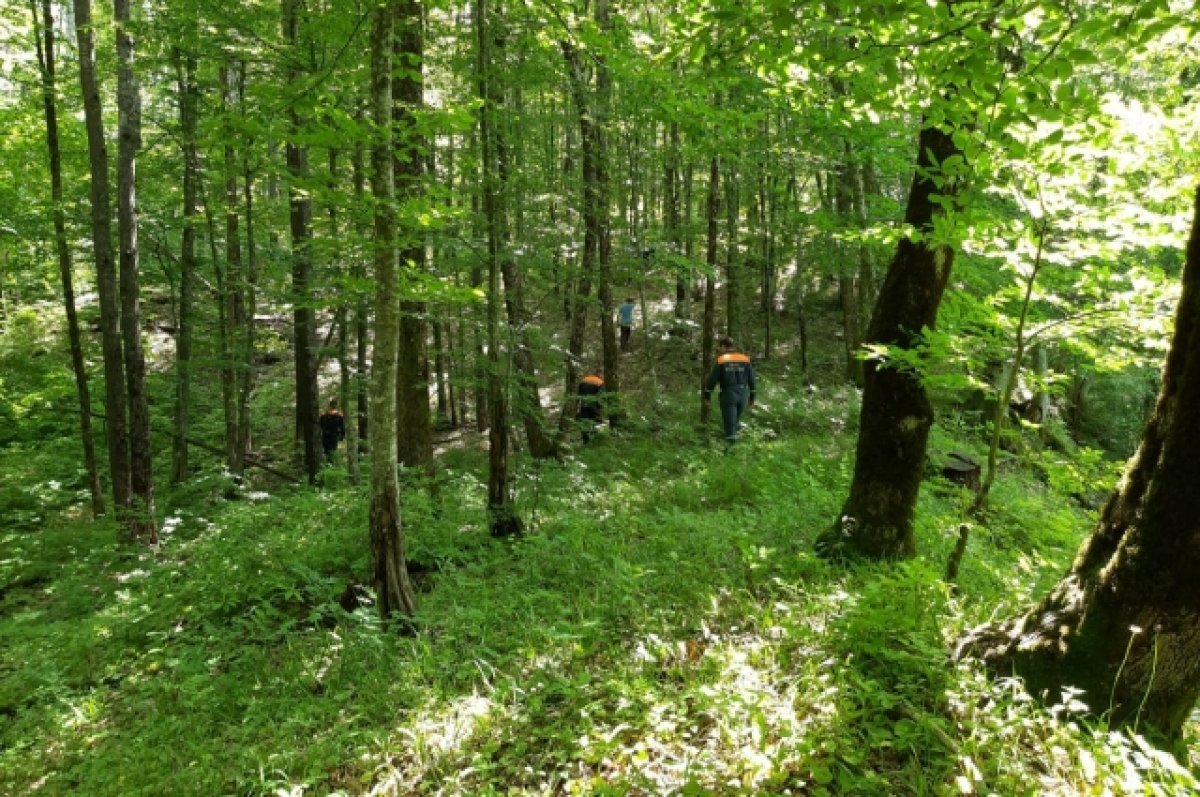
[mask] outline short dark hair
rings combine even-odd
[[[732,339],[730,336],[722,336],[718,341],[718,346],[723,348],[727,348],[731,349],[736,348]]]
[[[328,407],[332,408],[336,408],[338,405],[338,399],[335,397],[329,399],[328,403]]]
[[[634,303],[634,298],[632,297],[627,297],[625,301],[630,304]]]

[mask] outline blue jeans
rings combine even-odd
[[[740,424],[740,417],[747,405],[748,401],[747,396],[735,394],[727,396],[723,391],[720,398],[720,403],[725,439],[732,442],[738,439]]]

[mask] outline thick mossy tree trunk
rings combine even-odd
[[[375,200],[374,227],[375,329],[370,397],[370,497],[369,524],[374,588],[381,617],[385,620],[398,616],[410,616],[415,609],[414,592],[406,569],[400,516],[396,424],[396,374],[399,336],[399,295],[397,257],[397,231],[391,134],[392,116],[391,76],[395,4],[389,0],[379,3],[372,12],[371,52],[371,105],[374,136],[371,149],[372,187]]]
[[[62,164],[57,115],[55,28],[50,0],[42,0],[40,18],[36,3],[31,2],[30,9],[37,38],[37,48],[42,84],[48,156],[51,181],[56,252],[61,280],[72,364],[80,410],[80,429],[93,515],[98,517],[106,513],[98,469],[91,423],[92,419],[91,401],[81,335],[75,303],[73,265],[67,231],[62,185]]]
[[[118,137],[117,182],[117,205],[121,321],[129,418],[130,472],[132,498],[131,511],[126,527],[133,539],[157,544],[148,398],[145,379],[146,369],[140,324],[139,251],[136,163],[142,142],[140,88],[134,70],[135,47],[132,35],[130,0],[113,0],[114,20],[116,24]]]
[[[931,401],[917,376],[876,360],[866,363],[855,468],[848,499],[833,526],[817,540],[818,550],[827,555],[890,558],[909,556],[915,552],[913,518],[933,415]],[[919,344],[923,329],[935,327],[938,308],[953,265],[954,251],[948,244],[932,241],[935,219],[943,213],[936,197],[953,197],[955,179],[942,174],[939,165],[958,152],[949,132],[929,125],[920,131],[916,168],[904,221],[923,236],[921,240],[901,239],[882,287],[867,334],[867,344],[910,350]]]
[[[1030,692],[1057,700],[1065,687],[1082,688],[1087,706],[1113,724],[1145,725],[1170,738],[1177,737],[1200,695],[1200,590],[1196,586],[1200,565],[1200,471],[1195,452],[1200,451],[1200,315],[1200,195],[1198,191],[1174,333],[1155,410],[1148,423],[1139,448],[1068,573],[1042,601],[1024,616],[974,629],[960,641],[957,654],[979,656],[994,673],[1022,675]]]
[[[427,143],[418,128],[418,115],[424,105],[423,42],[421,4],[415,0],[399,0],[396,11],[395,56],[398,67],[392,86],[395,144],[396,192],[402,206],[420,202],[425,192],[425,170]],[[426,304],[421,301],[406,299],[401,302],[400,336],[397,372],[397,404],[399,459],[401,464],[432,476],[434,466],[431,417],[428,385]],[[422,229],[405,219],[402,224],[400,267],[412,276],[404,282],[417,284],[426,269],[426,240]]]
[[[318,438],[318,384],[313,342],[315,319],[311,294],[312,264],[312,211],[310,193],[302,186],[308,176],[308,148],[300,143],[302,123],[299,110],[293,100],[288,110],[288,141],[286,147],[286,164],[292,183],[289,188],[289,213],[292,248],[292,274],[296,419],[296,428],[302,444],[304,465],[310,481],[315,481],[320,465],[320,448]],[[301,17],[303,0],[281,0],[281,22],[284,39],[288,46],[286,56],[288,60],[287,75],[289,86],[298,91],[305,85],[300,42]]]

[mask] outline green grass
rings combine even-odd
[[[1007,469],[995,487],[988,527],[976,527],[955,596],[939,578],[967,501],[958,487],[930,479],[920,500],[919,558],[898,566],[832,567],[811,554],[811,541],[836,515],[849,478],[851,392],[827,389],[797,400],[768,389],[742,444],[729,451],[693,427],[691,406],[658,406],[663,415],[603,436],[562,463],[515,461],[517,506],[534,528],[525,538],[495,542],[483,532],[482,457],[468,446],[445,458],[439,501],[410,493],[404,512],[409,557],[433,569],[422,585],[414,637],[382,630],[369,608],[347,613],[336,602],[349,581],[367,578],[366,494],[347,485],[227,500],[228,485],[214,470],[161,499],[170,530],[158,555],[119,545],[113,527],[72,518],[79,487],[63,502],[60,488],[25,489],[73,466],[67,442],[37,455],[12,447],[1,452],[3,472],[21,474],[19,517],[0,537],[0,793],[117,795],[434,794],[861,795],[1187,793],[1191,776],[1132,737],[1093,732],[1068,709],[1043,711],[1007,682],[994,683],[948,658],[949,643],[961,630],[996,613],[1010,612],[1061,574],[1092,519],[1033,470]]]

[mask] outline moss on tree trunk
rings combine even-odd
[[[976,655],[994,672],[1023,676],[1030,691],[1054,702],[1068,686],[1082,690],[1088,707],[1114,724],[1147,725],[1167,737],[1176,737],[1200,694],[1200,592],[1195,585],[1200,568],[1200,466],[1195,455],[1200,446],[1200,322],[1200,194],[1199,190],[1173,341],[1164,370],[1162,389],[1138,450],[1067,575],[1037,606],[1021,617],[976,628],[959,641],[957,656]]]

